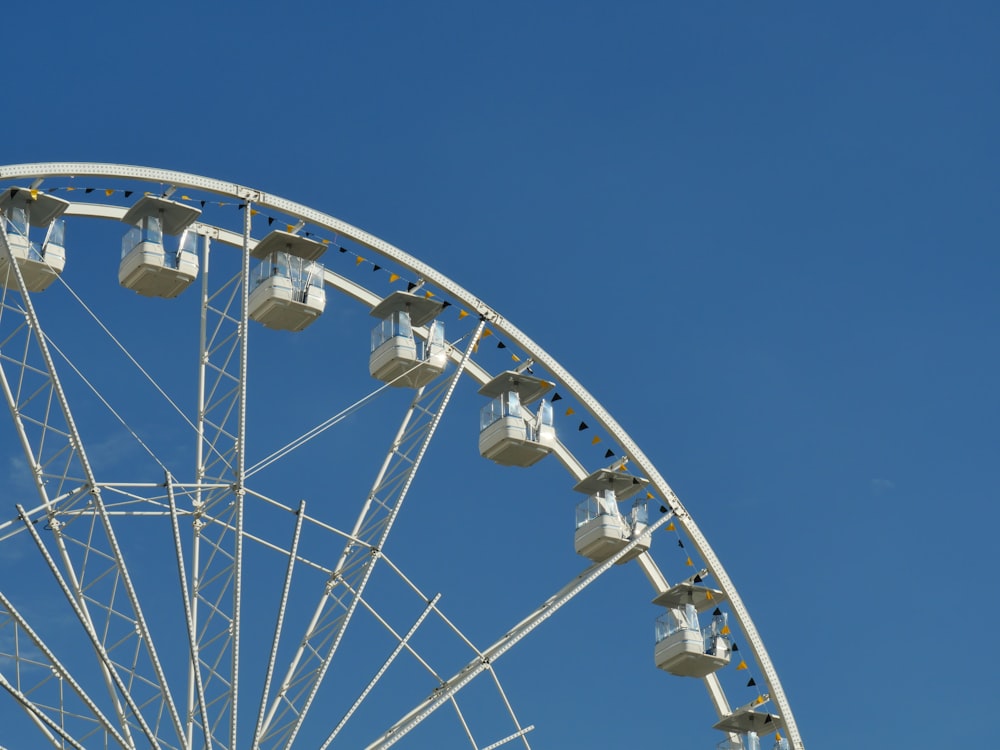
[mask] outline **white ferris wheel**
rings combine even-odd
[[[320,211],[242,185],[161,169],[96,163],[39,163],[0,167],[0,382],[11,416],[2,458],[12,470],[0,512],[0,746],[216,748],[387,747],[401,740],[423,748],[530,746],[541,721],[504,680],[504,655],[609,570],[646,578],[655,610],[648,631],[635,634],[651,658],[633,667],[660,675],[665,693],[707,687],[717,748],[804,748],[784,690],[746,606],[693,517],[633,440],[569,372],[511,322],[446,276],[391,244]],[[476,551],[518,560],[555,533],[566,540],[560,578],[507,571],[525,591],[541,592],[529,607],[510,611],[501,584],[479,581],[455,601],[435,581],[475,583]],[[449,528],[420,521],[449,506],[469,512]],[[464,479],[465,462],[489,473],[479,486]],[[565,523],[552,529],[542,507],[556,506]],[[559,690],[558,678],[540,673],[541,690]],[[520,497],[500,504],[489,496],[512,488]]]

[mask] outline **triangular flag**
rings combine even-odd
[[[434,293],[428,290],[424,294],[425,298],[429,299],[435,296]]]
[[[693,566],[694,565],[692,560],[689,556],[686,561],[686,566],[693,567]]]
[[[357,256],[356,261],[356,266],[361,264],[365,260],[363,257],[359,256]]]
[[[698,574],[696,574],[693,579],[694,584],[695,583],[700,583],[703,581],[702,577]],[[707,598],[711,598],[710,596]],[[708,593],[710,592],[705,592]]]
[[[441,302],[442,309],[446,308],[451,306],[453,304],[449,301],[446,300]]]
[[[569,416],[575,413],[575,411],[572,407],[568,407],[565,412],[565,415]]]
[[[773,722],[773,717],[769,714],[768,714],[763,723],[768,724]]]
[[[345,247],[338,247],[338,251],[341,253],[345,253],[347,252],[347,248]]]
[[[731,646],[731,651],[735,652],[739,650],[738,647],[739,646],[735,643],[734,642]]]
[[[776,731],[775,736],[776,741],[781,741],[782,737],[780,733],[780,731]]]
[[[105,195],[109,197],[114,194],[115,190],[113,189],[105,189]]]
[[[721,609],[717,608],[713,611],[713,616],[719,616],[722,614]]]
[[[399,275],[395,273],[391,273],[389,279],[390,283],[393,283],[399,279],[400,277]]]
[[[68,191],[72,191],[76,190],[76,188],[72,186],[69,186],[65,189]]]
[[[581,421],[578,427],[578,431],[582,431],[590,428],[589,427],[584,421]]]
[[[710,590],[706,590],[705,592],[705,596],[707,600],[713,600],[714,596]]]
[[[191,199],[190,197],[186,195],[182,195],[181,198],[181,200],[190,201]]]
[[[94,188],[85,188],[84,190],[85,194],[89,194],[88,195],[94,191]]]
[[[684,548],[684,545],[682,540],[678,538],[677,543],[680,548]]]
[[[600,442],[601,438],[600,437],[595,435],[591,442],[592,445],[595,445]]]
[[[498,341],[497,346],[498,349],[504,349],[507,347],[506,346],[502,341]]]
[[[558,393],[554,393],[551,399],[552,404],[553,403],[557,401],[562,400],[562,396]]]
[[[461,309],[458,316],[460,320],[461,319],[469,315],[469,314],[466,310],[462,309]]]
[[[259,215],[260,212],[259,211],[255,209],[251,209],[250,213],[252,217],[253,216]]]
[[[723,635],[728,635],[732,632],[731,631],[728,625],[724,625],[720,632]]]
[[[751,677],[746,686],[751,687],[756,686],[756,682],[755,682],[754,678]]]
[[[742,659],[741,661],[737,667],[736,666],[737,671],[745,670],[748,669],[746,662]]]
[[[274,222],[274,217],[270,217],[270,215],[267,220],[267,222],[268,226],[272,226]],[[292,230],[287,230],[290,231]]]
[[[760,705],[764,703],[765,699],[763,695],[760,695],[755,699],[754,704],[756,705]],[[765,723],[767,723],[766,720]]]
[[[511,355],[511,359],[515,362],[520,362],[521,360],[517,355],[512,353]]]
[[[672,531],[677,530],[673,521],[670,521],[667,526],[666,529],[668,531]]]
[[[380,270],[381,270],[381,266],[377,265],[378,264],[373,264],[373,272]]]
[[[133,194],[133,191],[129,190],[125,190],[127,191],[124,191],[124,197],[128,198],[129,197]],[[202,206],[204,206],[204,201],[202,201]]]
[[[482,337],[484,338],[493,335],[493,331],[491,329],[487,328],[483,330]]]
[[[651,491],[647,490],[646,497],[648,499],[653,499],[654,497],[653,493]]]
[[[611,457],[614,456],[614,452],[610,449],[608,449],[605,454],[605,458]]]

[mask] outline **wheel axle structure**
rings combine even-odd
[[[508,319],[437,270],[379,238],[317,210],[245,186],[169,170],[96,163],[38,163],[0,167],[0,382],[13,424],[2,444],[9,469],[0,516],[0,687],[0,744],[74,748],[197,748],[388,747],[411,736],[420,746],[490,748],[530,744],[536,724],[503,673],[501,657],[608,571],[639,570],[651,585],[656,614],[654,662],[677,688],[694,678],[706,686],[712,711],[706,742],[727,750],[804,747],[784,690],[746,606],[693,517],[631,437],[567,370]],[[498,545],[473,521],[449,518],[443,503],[501,503],[470,487],[481,480],[501,494],[535,494],[536,484],[578,491],[574,551],[550,567],[572,571],[560,580],[506,570],[539,598],[495,629],[502,579],[477,585],[476,550]],[[532,516],[520,498],[501,502],[527,538],[546,539],[544,507]],[[671,583],[651,555],[665,535],[675,534],[682,578]],[[455,600],[423,589],[438,576],[470,593]],[[473,452],[474,418],[455,416],[480,408],[479,457]],[[368,373],[362,368],[365,327],[372,324]],[[504,553],[513,560],[528,556],[515,538]],[[729,698],[753,685],[748,701]]]

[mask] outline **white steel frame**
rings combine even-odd
[[[92,645],[114,715],[103,711],[9,599],[0,592],[0,631],[13,634],[13,646],[0,654],[0,684],[27,713],[50,744],[61,747],[117,746],[236,748],[239,724],[241,578],[244,544],[261,545],[286,557],[284,581],[258,714],[254,717],[253,748],[292,748],[354,612],[363,607],[393,635],[397,645],[353,707],[329,732],[324,749],[400,652],[410,652],[439,683],[436,693],[393,724],[369,748],[387,748],[442,704],[452,704],[473,746],[477,747],[454,696],[482,671],[491,673],[516,730],[488,747],[519,740],[526,746],[531,727],[520,724],[495,673],[494,661],[634,547],[638,538],[607,561],[590,567],[489,648],[477,649],[438,608],[438,597],[421,593],[384,552],[386,538],[461,374],[483,384],[494,377],[471,357],[486,325],[528,354],[532,362],[573,396],[620,447],[669,510],[645,532],[646,536],[669,519],[681,527],[723,593],[764,681],[790,748],[804,747],[786,695],[754,623],[726,571],[689,512],[637,444],[573,376],[510,321],[441,273],[385,241],[324,213],[245,186],[178,172],[113,164],[41,163],[0,167],[0,180],[29,180],[33,189],[56,177],[104,177],[169,185],[165,198],[181,187],[239,199],[243,210],[243,232],[196,223],[202,246],[202,305],[196,482],[182,485],[167,474],[163,486],[102,484],[91,470],[44,333],[16,262],[9,265],[14,278],[0,293],[0,382],[41,502],[32,508],[17,505],[17,518],[0,523],[0,541],[24,530],[31,536]],[[407,270],[480,318],[464,348],[449,346],[454,373],[416,392],[352,531],[341,531],[308,514],[304,501],[294,508],[255,493],[246,483],[245,449],[249,258],[255,209],[279,212],[347,239]],[[183,716],[171,693],[115,534],[121,518],[157,514],[170,519],[184,609],[190,665]],[[366,585],[376,562],[383,562],[426,602],[422,614],[406,633],[400,634],[364,599]],[[443,679],[411,646],[411,636],[431,614],[443,620],[477,655],[453,678]],[[326,577],[311,621],[290,661],[279,664],[279,645],[288,635],[285,612],[295,571],[303,566]],[[292,539],[266,539],[244,529],[244,504],[248,496],[295,515]],[[341,539],[343,551],[331,565],[299,555],[299,541],[306,526]],[[235,246],[243,252],[241,273],[215,287],[208,271],[212,244]],[[326,285],[371,307],[382,298],[358,284],[327,270]],[[121,219],[127,207],[73,203],[66,215]],[[734,713],[717,676],[704,679],[719,718]],[[658,594],[670,587],[647,551],[636,560]],[[555,454],[577,482],[590,472],[560,443]],[[5,233],[0,229],[0,255],[10,255]],[[186,549],[183,525],[189,523],[194,533]],[[39,522],[52,534],[48,542],[35,527]],[[190,499],[190,508],[181,507],[180,496]]]

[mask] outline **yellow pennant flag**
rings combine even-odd
[[[76,188],[72,186],[69,186],[65,189],[68,191],[72,191],[76,190]]]
[[[782,736],[780,733],[780,731],[776,731],[775,736],[776,741],[778,741],[780,742],[782,738]]]
[[[568,407],[565,412],[567,416],[571,415],[575,413],[575,411],[572,407]]]
[[[747,665],[745,661],[746,660],[742,660],[736,668],[737,671],[745,670],[748,669]]]
[[[593,446],[600,442],[600,437],[595,435],[591,442]]]
[[[38,189],[31,189],[30,191],[30,195],[32,200],[37,200],[38,196]]]
[[[705,596],[707,600],[711,600],[715,598],[710,590],[706,590],[705,592]],[[728,627],[727,625],[724,632],[728,632]]]
[[[105,195],[109,197],[114,194],[115,190],[113,189],[105,189]]]
[[[182,195],[180,200],[189,201],[192,199],[190,197],[186,195]]]
[[[759,695],[755,701],[754,701],[756,705],[759,705],[765,703],[765,699],[763,695]],[[776,738],[780,740],[780,736]]]
[[[361,264],[365,259],[363,257],[359,256],[357,256],[356,261],[356,266]]]
[[[485,328],[482,334],[482,338],[485,338],[489,336],[493,335],[493,331],[491,329],[487,328]]]
[[[675,531],[676,529],[675,525],[673,521],[669,522],[666,528],[667,531]]]
[[[459,319],[461,319],[469,315],[469,313],[465,310],[463,309],[459,311],[459,316],[458,314]]]
[[[515,362],[519,362],[522,360],[515,354],[511,354],[511,359]]]
[[[399,275],[395,273],[391,273],[389,279],[390,283],[393,283],[399,279],[400,277]]]
[[[729,635],[731,631],[728,625],[725,625],[719,632],[723,635]]]
[[[654,497],[653,493],[651,491],[647,491],[646,495],[647,499],[653,499]]]
[[[686,566],[693,567],[693,562],[691,558],[689,556],[686,561]]]
[[[429,299],[435,296],[433,292],[429,291],[425,291],[424,297]]]
[[[251,209],[250,214],[251,212],[251,216],[255,216],[259,214],[260,213],[259,211],[255,209]]]

